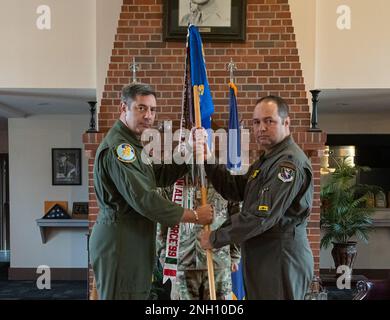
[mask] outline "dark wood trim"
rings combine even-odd
[[[10,250],[10,228],[9,205],[9,155],[0,153],[0,250]]]
[[[390,134],[327,134],[327,145],[336,146],[352,145],[359,146],[365,146],[376,147],[378,146],[383,147],[383,146],[390,147]]]
[[[88,274],[88,268],[51,268],[51,280],[87,280]],[[37,268],[9,268],[8,279],[11,280],[35,280],[41,275],[36,272]]]

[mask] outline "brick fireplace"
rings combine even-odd
[[[310,114],[306,91],[315,88],[305,88],[288,0],[247,0],[246,42],[223,43],[204,42],[206,66],[216,112],[213,118],[221,127],[226,128],[229,115],[228,108],[228,90],[229,74],[225,66],[233,59],[238,69],[235,73],[235,80],[238,90],[239,117],[243,119],[245,128],[249,128],[253,109],[257,99],[268,94],[279,95],[287,100],[291,108],[292,130],[295,141],[301,146],[311,159],[314,172],[315,191],[313,207],[308,229],[309,237],[315,260],[315,272],[319,273],[320,237],[320,201],[319,197],[320,187],[320,162],[319,153],[325,142],[326,137],[324,133],[316,132],[309,132],[310,124]],[[90,227],[92,227],[98,213],[96,199],[93,188],[93,178],[92,174],[95,151],[107,131],[119,116],[120,89],[132,81],[132,73],[129,68],[134,56],[140,67],[136,77],[139,81],[153,85],[159,95],[158,102],[160,110],[156,121],[172,120],[174,127],[178,127],[181,112],[185,51],[185,41],[165,42],[163,38],[163,0],[124,0],[113,47],[98,116],[99,133],[86,133],[83,138],[85,148],[89,153],[89,183]],[[252,139],[250,146],[251,158],[256,157],[257,147]]]

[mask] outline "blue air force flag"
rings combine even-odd
[[[233,300],[245,300],[245,292],[243,279],[242,270],[242,262],[240,262],[238,271],[231,273],[232,281]]]
[[[191,79],[192,87],[197,86],[199,91],[200,105],[200,109],[202,126],[206,129],[211,128],[211,116],[214,112],[214,107],[210,90],[207,77],[202,41],[198,30],[196,26],[190,25],[188,29],[188,39],[190,51],[190,61]]]

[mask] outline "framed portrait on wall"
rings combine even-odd
[[[164,0],[164,37],[166,41],[170,41],[185,40],[187,32],[187,27],[190,23],[198,26],[203,41],[227,42],[238,41],[245,41],[246,17],[246,0]]]
[[[73,205],[72,214],[72,218],[77,219],[88,219],[88,216],[89,206],[88,202],[74,202]]]
[[[52,148],[52,185],[81,185],[81,148]]]

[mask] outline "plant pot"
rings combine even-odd
[[[357,242],[339,243],[334,243],[333,241],[333,248],[331,252],[335,264],[336,270],[341,265],[345,265],[349,267],[352,273],[353,266],[357,255],[357,250],[356,246]]]

